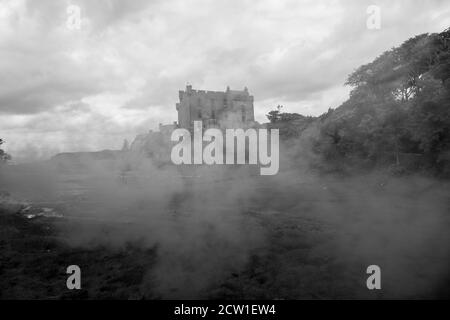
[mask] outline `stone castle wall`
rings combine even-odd
[[[184,91],[179,91],[179,102],[175,105],[178,112],[178,126],[182,128],[192,129],[193,125],[193,121],[202,121],[205,128],[209,127],[228,128],[244,128],[250,126],[254,123],[254,117],[253,96],[249,95],[247,88],[241,91],[231,90],[228,88],[225,92],[215,91],[194,90],[189,84]]]

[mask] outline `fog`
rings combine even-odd
[[[129,245],[156,250],[156,261],[145,273],[141,286],[149,298],[208,298],[215,297],[292,299],[303,298],[412,298],[440,296],[448,291],[450,255],[449,240],[449,182],[418,175],[395,177],[383,171],[343,176],[331,174],[325,175],[313,169],[310,163],[317,160],[303,143],[301,148],[281,147],[280,172],[274,176],[259,176],[257,166],[194,166],[156,165],[149,159],[133,153],[123,153],[114,160],[94,160],[84,157],[76,168],[63,167],[54,161],[18,166],[2,166],[0,172],[0,190],[8,190],[13,197],[33,204],[43,202],[62,212],[66,223],[58,223],[61,241],[75,248],[92,248],[102,246],[110,248],[125,248]],[[366,268],[374,263],[382,269],[382,292],[369,291],[366,287]]]

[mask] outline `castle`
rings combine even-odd
[[[179,101],[176,105],[176,109],[178,113],[178,121],[168,125],[159,124],[159,131],[154,132],[150,130],[147,134],[140,134],[135,138],[130,147],[131,151],[143,152],[154,158],[167,158],[169,153],[166,148],[170,141],[170,137],[173,130],[177,128],[183,128],[193,131],[193,121],[202,121],[204,129],[213,128],[225,129],[257,127],[259,125],[254,119],[254,108],[253,104],[254,98],[249,93],[247,87],[242,90],[231,90],[228,86],[225,92],[217,91],[194,90],[191,85],[187,85],[185,91],[179,90]]]
[[[231,90],[228,86],[225,92],[217,91],[194,90],[191,85],[187,85],[185,91],[179,91],[179,102],[175,104],[178,112],[178,127],[192,130],[193,121],[202,121],[204,128],[216,127],[221,129],[234,128],[245,128],[255,125],[254,116],[253,96],[249,95],[247,87],[243,91]]]

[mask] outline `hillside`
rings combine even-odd
[[[316,118],[305,117],[297,114],[280,113],[280,108],[268,114],[271,128],[279,128],[283,139],[292,143],[292,139],[308,149],[329,167],[334,165],[334,169],[390,167],[397,172],[427,170],[446,177],[450,174],[450,29],[438,34],[422,34],[408,40],[398,47],[385,52],[370,63],[362,66],[349,75],[346,84],[353,87],[349,99],[339,106]]]

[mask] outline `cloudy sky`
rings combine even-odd
[[[5,149],[17,159],[48,157],[58,152],[119,148],[124,138],[132,140],[136,134],[157,128],[158,123],[171,123],[177,119],[175,107],[179,91],[189,82],[194,88],[210,90],[243,89],[246,85],[255,98],[255,113],[258,121],[265,122],[265,113],[282,103],[286,112],[296,112],[308,115],[319,115],[331,107],[336,107],[347,98],[349,89],[343,85],[347,75],[360,65],[370,61],[384,51],[400,44],[409,37],[426,32],[439,32],[450,26],[450,2],[446,0],[388,0],[384,1],[338,0],[268,0],[238,1],[142,0],[0,0],[0,138],[6,139]],[[381,10],[381,29],[368,29],[366,23],[369,16],[366,8],[376,4]],[[74,23],[72,5],[80,7],[80,28]]]

